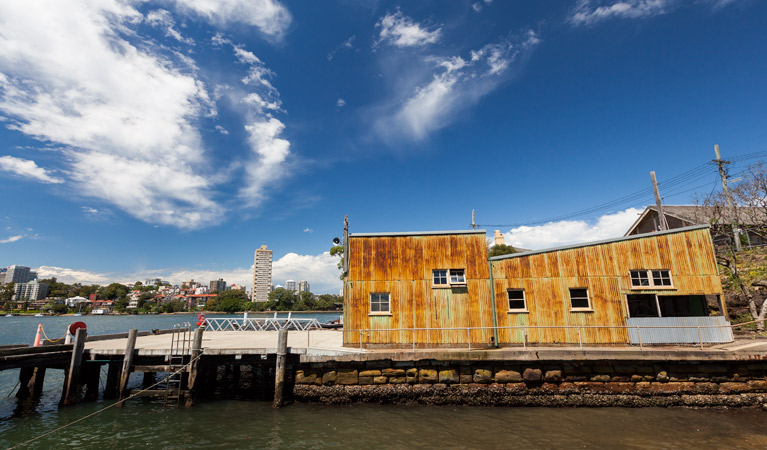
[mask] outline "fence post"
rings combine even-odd
[[[471,350],[471,345],[470,330],[471,329],[467,328],[467,333],[468,349]]]
[[[527,348],[527,331],[526,327],[523,327],[522,332],[523,330],[523,349],[526,350]]]
[[[414,327],[411,331],[412,331],[412,351],[415,352],[416,348],[415,329]]]
[[[359,346],[361,352],[363,348],[362,344],[363,334],[363,333],[360,329],[359,334]]]
[[[703,349],[703,345],[702,340],[700,326],[697,326],[697,330],[698,334],[700,348]]]
[[[644,348],[643,347],[641,336],[641,329],[640,327],[636,327],[638,335],[639,345],[640,345],[640,349]]]
[[[581,326],[579,326],[578,329],[579,342],[579,346],[582,350],[583,346],[582,343],[582,339]]]
[[[307,331],[307,350],[310,346],[310,332],[311,330],[307,328],[306,333]]]

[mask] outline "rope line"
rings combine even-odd
[[[25,446],[42,438],[78,423],[103,412],[141,394],[146,391],[150,390],[155,387],[171,378],[171,377],[180,373],[203,355],[203,349],[200,349],[200,354],[175,372],[170,374],[164,379],[125,398],[94,412],[74,421],[26,441],[9,448],[8,450],[13,450]]]
[[[53,343],[53,342],[57,342],[60,341],[66,337],[64,336],[56,340],[53,340],[49,338],[45,332],[44,328],[41,323],[41,327],[42,333],[46,340]]]

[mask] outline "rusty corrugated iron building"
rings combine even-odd
[[[402,233],[358,233],[349,235],[347,245],[348,270],[344,288],[344,345],[365,347],[493,345],[516,344],[592,344],[727,342],[732,340],[710,234],[706,225],[544,250],[488,258],[485,230]]]

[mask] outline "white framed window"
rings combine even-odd
[[[439,269],[437,270],[433,270],[433,285],[438,286],[448,286],[448,270]]]
[[[523,289],[507,289],[508,305],[508,312],[527,312],[525,293]]]
[[[669,289],[673,288],[673,283],[669,270],[663,269],[650,270],[644,269],[637,270],[632,270],[629,272],[632,289]]]
[[[462,284],[466,284],[465,272],[464,269],[452,269],[449,271],[450,279],[450,285]]]
[[[466,284],[465,269],[433,269],[433,287],[465,286]]]
[[[391,314],[390,303],[390,294],[387,292],[383,293],[370,293],[370,314]]]
[[[591,310],[590,300],[588,294],[588,288],[569,288],[569,293],[571,306],[571,310],[575,311],[579,310],[586,311]]]

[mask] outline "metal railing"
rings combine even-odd
[[[206,331],[276,331],[283,329],[305,331],[316,328],[321,328],[319,321],[314,318],[294,318],[289,315],[286,317],[279,317],[254,318],[214,318],[206,319],[207,326]]]
[[[498,342],[505,346],[521,345],[523,349],[528,350],[531,333],[549,330],[565,330],[565,339],[561,342],[532,342],[543,344],[577,344],[579,348],[583,350],[584,345],[597,345],[601,346],[637,344],[641,348],[649,344],[674,344],[675,342],[653,342],[647,339],[653,330],[682,330],[690,332],[697,336],[695,344],[702,349],[705,344],[732,342],[732,338],[726,341],[714,341],[705,339],[707,330],[725,330],[732,337],[732,328],[743,324],[727,325],[711,325],[677,326],[663,325],[620,326],[580,325],[558,326],[505,326],[491,327],[401,328],[387,328],[343,330],[346,342],[347,333],[357,333],[359,337],[358,345],[361,350],[365,344],[392,344],[411,345],[414,352],[419,344],[426,346],[437,344],[443,346],[455,344],[453,348],[458,348],[464,346],[468,349],[493,346],[492,340],[485,339],[472,341],[472,332],[477,331],[481,332],[487,330],[489,335],[494,337],[494,330],[500,331],[505,330],[509,333],[509,342]],[[466,331],[466,337],[465,342],[447,342],[443,339],[439,342],[430,342],[429,334],[445,331]],[[597,329],[618,330],[618,333],[625,332],[623,341],[604,342],[596,338],[591,337]],[[376,333],[400,333],[400,338],[409,333],[411,342],[391,342],[381,343],[369,338]],[[427,332],[425,341],[416,339],[416,332]],[[511,336],[514,331],[520,338],[512,342]],[[636,342],[630,341],[631,333],[635,333]],[[459,335],[455,333],[453,340]],[[692,343],[690,342],[676,342],[677,343]]]

